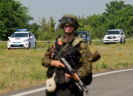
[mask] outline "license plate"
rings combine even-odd
[[[14,45],[19,46],[21,44],[16,44]]]

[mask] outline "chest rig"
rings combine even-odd
[[[66,59],[72,68],[76,71],[82,66],[82,62],[80,62],[80,59],[81,55],[79,51],[80,41],[81,43],[82,39],[78,38],[73,39],[71,42],[63,42],[61,38],[57,38],[55,43],[55,47],[54,45],[53,50],[54,52],[52,58],[53,56],[53,60],[60,60],[58,59],[62,57]],[[61,84],[65,83],[65,75],[63,74],[68,73],[69,75],[69,72],[64,68],[56,68],[52,66],[52,67],[49,68],[47,72],[47,76],[50,77],[51,77],[54,72],[56,73],[56,75],[55,80],[57,84]]]

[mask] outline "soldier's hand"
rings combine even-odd
[[[51,66],[54,66],[58,68],[64,67],[63,68],[65,67],[64,64],[63,64],[58,60],[51,60]]]
[[[70,77],[70,74],[65,73],[65,77],[69,79],[70,79],[71,75]]]

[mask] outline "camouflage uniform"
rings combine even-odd
[[[62,37],[58,39],[58,42],[60,42],[60,41],[64,43],[62,44],[66,44],[65,45],[69,43],[70,45],[71,46],[72,46],[77,49],[76,54],[79,55],[75,57],[77,58],[74,57],[73,59],[76,59],[72,61],[75,62],[76,62],[76,66],[72,66],[71,64],[73,63],[71,62],[68,63],[73,67],[80,77],[81,79],[84,83],[85,84],[87,85],[91,83],[92,77],[92,65],[90,61],[91,57],[91,53],[89,49],[88,45],[84,40],[77,36],[75,36],[74,40],[69,41],[71,42],[66,42],[63,37]],[[50,56],[50,53],[47,51],[42,60],[42,65],[46,67],[50,68],[50,62],[51,60],[49,56]],[[73,95],[71,96],[76,96],[81,93],[78,93],[80,91],[75,91],[77,92],[77,95]],[[67,50],[68,49],[68,51],[72,51],[68,48],[66,46],[66,52]],[[72,89],[70,90],[74,92],[74,89]],[[56,96],[60,96],[58,95],[53,95]],[[69,57],[68,60],[69,61],[70,61]],[[71,53],[70,53],[71,55],[73,54]],[[69,83],[72,84],[72,82]],[[63,53],[65,54],[64,51]],[[67,85],[69,85],[68,83]],[[78,90],[77,88],[76,90]],[[50,96],[52,96],[51,94]],[[62,96],[64,96],[63,94]]]
[[[88,43],[83,39],[76,35],[76,33],[75,32],[75,37],[71,40],[69,42],[65,40],[65,38],[63,36],[57,39],[59,40],[55,41],[57,42],[58,46],[53,45],[52,49],[59,49],[56,51],[58,51],[57,53],[61,54],[62,57],[66,57],[65,58],[69,63],[71,67],[75,70],[81,79],[84,83],[85,85],[89,85],[91,83],[92,79],[92,63],[91,61],[92,55],[89,49]],[[49,77],[51,77],[54,71],[56,71],[57,77],[55,79],[57,87],[55,91],[51,93],[50,92],[46,92],[47,94],[45,95],[50,96],[83,96],[83,93],[79,91],[78,87],[75,85],[72,79],[68,80],[67,81],[65,77],[65,73],[66,73],[70,74],[63,68],[58,68],[52,67],[50,63],[51,63],[51,55],[52,53],[48,50],[45,54],[42,60],[42,64],[43,66],[48,68],[47,75]],[[60,42],[62,42],[62,45],[60,45]],[[79,26],[78,23],[77,26]]]

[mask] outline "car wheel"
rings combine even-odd
[[[31,44],[30,41],[27,49],[31,48]]]
[[[8,48],[8,50],[11,50],[11,48]]]
[[[35,45],[34,49],[36,49],[37,43],[35,41]]]
[[[120,42],[121,45],[123,42],[121,37]]]

